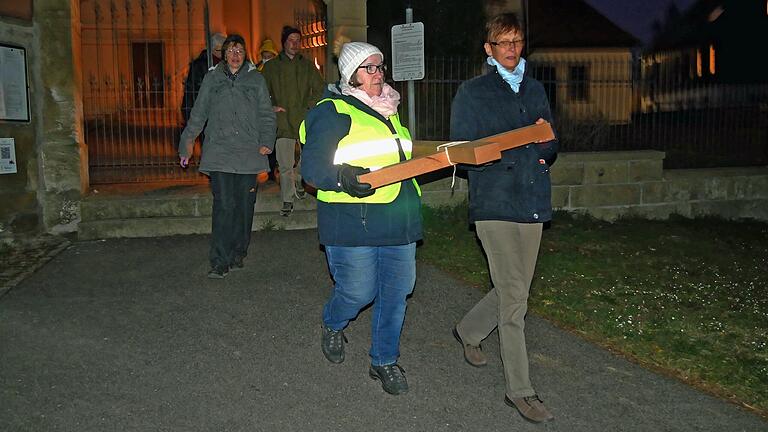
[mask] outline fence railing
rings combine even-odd
[[[302,54],[307,58],[313,61],[321,76],[325,76],[325,71],[326,51],[328,46],[326,17],[324,11],[317,11],[302,10],[294,12],[294,24],[300,31],[302,35],[301,44]]]
[[[414,91],[414,102],[416,109],[416,127],[415,134],[418,139],[435,140],[447,140],[450,128],[450,115],[451,103],[460,84],[470,78],[480,75],[483,71],[483,65],[466,58],[435,57],[425,60],[425,78],[415,82]],[[407,82],[389,82],[401,95],[401,102],[400,111],[402,120],[407,122],[408,116],[408,97]]]
[[[184,170],[179,167],[176,148],[183,123],[184,82],[189,72],[191,61],[199,56],[206,57],[206,26],[205,2],[201,0],[156,0],[151,2],[126,0],[80,0],[83,106],[83,132],[88,149],[90,182],[94,184],[118,182],[142,182],[162,180],[185,181],[201,181],[201,177],[195,169]],[[195,150],[195,161],[199,161],[199,150]]]
[[[80,48],[82,52],[83,134],[88,150],[90,184],[163,181],[186,182],[207,181],[196,169],[182,169],[178,163],[177,146],[198,89],[192,85],[185,85],[194,61],[199,58],[198,76],[201,80],[208,66],[206,44],[210,24],[205,0],[78,0],[80,7]],[[325,15],[321,11],[298,11],[294,14],[295,26],[303,32],[302,48],[305,55],[312,59],[321,71],[325,61],[326,39]],[[250,59],[256,60],[259,43],[255,41],[248,45]],[[192,164],[196,165],[200,158],[201,145],[196,145]]]
[[[723,84],[643,76],[638,61],[592,60],[588,61],[529,62],[528,71],[544,85],[552,107],[555,129],[561,144],[561,152],[653,149],[666,152],[665,166],[669,168],[768,165],[768,84]],[[415,84],[416,124],[413,130],[418,139],[448,140],[450,127],[450,105],[458,87],[462,82],[484,72],[484,64],[465,59],[447,58],[429,58],[426,63],[426,77]],[[408,101],[407,87],[403,81],[391,84],[402,94],[401,116],[407,123]]]
[[[644,77],[638,61],[592,61],[529,62],[529,72],[542,82],[549,97],[553,112],[555,130],[560,140],[562,151],[593,151],[653,149],[666,151],[665,166],[672,168],[768,165],[768,84],[737,85],[662,78],[657,74]],[[130,0],[123,0],[122,7],[99,8],[98,4],[83,0],[82,20],[84,134],[88,145],[91,182],[201,181],[195,169],[182,170],[178,165],[176,148],[183,123],[181,108],[184,79],[188,71],[188,64],[205,46],[201,11],[193,6],[202,2],[193,0],[176,9],[172,0],[157,0],[152,8],[135,8]],[[469,59],[433,57],[426,60],[426,76],[414,85],[416,124],[410,127],[418,139],[445,140],[449,139],[451,102],[461,82],[484,73],[485,63]],[[303,15],[298,25],[321,33],[308,39],[323,45],[323,21],[315,16]],[[401,117],[407,124],[408,96],[406,82],[392,83],[402,96]],[[306,48],[316,50],[318,59],[324,58],[325,45]]]

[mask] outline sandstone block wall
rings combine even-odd
[[[23,233],[39,231],[41,224],[37,198],[39,169],[38,164],[37,133],[38,119],[33,113],[31,122],[12,122],[0,121],[0,138],[14,138],[17,167],[17,173],[12,173],[0,175],[0,232],[0,240],[9,241],[15,232]],[[26,52],[29,86],[30,107],[33,100],[39,93],[39,87],[31,72],[39,60],[34,45],[36,31],[32,22],[19,19],[0,17],[0,43],[25,48]]]
[[[639,151],[562,153],[552,168],[552,203],[556,209],[590,215],[603,220],[613,221],[623,217],[637,217],[653,219],[665,219],[674,214],[692,218],[710,216],[732,219],[747,218],[768,221],[768,167],[726,168],[679,170],[663,170],[664,152],[644,150]],[[458,176],[451,191],[451,169],[446,169],[435,175],[421,178],[424,202],[431,206],[454,205],[467,198],[467,182]],[[417,155],[428,154],[434,147],[434,142],[419,142]]]
[[[34,0],[32,20],[0,17],[0,42],[25,48],[27,57],[27,74],[29,90],[30,123],[0,122],[0,137],[11,137],[15,139],[18,173],[0,175],[0,239],[44,231],[59,232],[75,230],[79,215],[79,202],[88,185],[87,151],[81,134],[82,100],[80,93],[79,58],[79,0]]]

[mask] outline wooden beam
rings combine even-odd
[[[358,177],[359,182],[371,184],[373,189],[437,170],[459,163],[474,165],[480,165],[500,159],[503,151],[533,143],[540,143],[554,140],[554,133],[549,122],[544,122],[502,133],[477,140],[462,143],[451,146],[430,155],[420,157],[385,167]]]

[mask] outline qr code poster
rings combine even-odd
[[[17,173],[17,164],[15,152],[15,144],[13,138],[0,138],[0,174],[6,174]]]

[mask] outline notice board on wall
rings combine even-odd
[[[26,53],[25,49],[21,47],[0,44],[0,121],[9,121],[30,122],[29,96],[29,89],[27,76]]]
[[[17,172],[17,164],[15,152],[14,138],[0,138],[0,174],[8,174]]]

